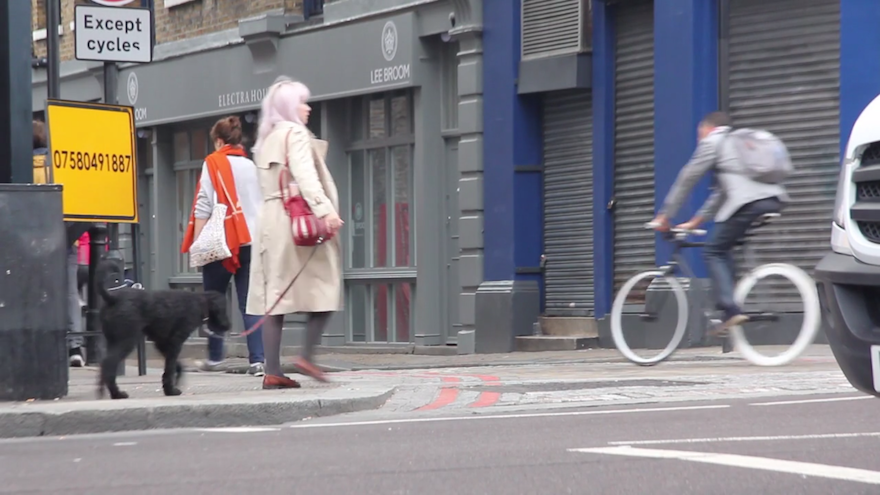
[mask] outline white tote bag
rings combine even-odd
[[[211,215],[197,238],[191,246],[189,251],[191,268],[198,268],[213,262],[229,259],[232,255],[226,241],[225,221],[227,210],[227,206],[218,202],[216,192],[214,198],[214,204]],[[226,188],[221,178],[221,186],[225,192]]]
[[[215,203],[210,217],[203,228],[198,238],[194,241],[189,250],[190,268],[198,268],[213,262],[223,260],[233,256],[226,242],[225,221],[227,208],[225,204]]]

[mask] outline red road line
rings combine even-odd
[[[495,404],[501,399],[501,393],[497,392],[482,392],[474,402],[468,405],[468,407],[476,408],[493,406]],[[470,375],[481,379],[486,386],[496,386],[500,385],[499,377],[487,375]]]
[[[450,387],[446,386],[441,389],[439,395],[434,401],[415,410],[417,411],[434,410],[452,404],[457,398],[459,394],[459,389],[455,386]],[[448,383],[457,383],[461,381],[459,377],[446,376],[442,377],[442,381]]]

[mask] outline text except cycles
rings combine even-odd
[[[56,169],[62,169],[126,173],[131,170],[132,162],[132,156],[128,154],[93,153],[77,151],[58,150],[53,151],[53,163]]]

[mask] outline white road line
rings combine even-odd
[[[802,400],[782,401],[758,403],[751,403],[750,406],[766,406],[787,405],[802,404],[817,403],[832,402],[856,400],[872,399],[876,397],[869,395],[863,395],[859,396],[839,397],[834,398],[812,399]]]
[[[287,426],[291,428],[325,428],[347,426],[359,426],[416,423],[497,419],[516,419],[576,416],[645,413],[684,411],[691,411],[729,408],[729,405],[712,405],[704,406],[630,409],[602,410],[579,411],[546,413],[512,414],[508,415],[477,415],[446,417],[411,418],[405,419],[381,420],[331,423],[300,423]]]
[[[137,445],[137,442],[117,442],[112,445],[118,447],[127,446],[133,446]]]
[[[608,445],[618,446],[647,445],[680,444],[715,443],[734,442],[773,441],[832,439],[854,438],[865,437],[880,437],[880,432],[865,432],[861,433],[821,434],[778,436],[725,437],[705,438],[675,439],[653,440],[627,441],[618,441],[608,442]]]
[[[220,427],[216,428],[201,428],[194,430],[197,431],[222,433],[250,433],[263,432],[280,431],[282,428],[270,427]]]
[[[880,472],[853,468],[813,463],[731,454],[722,454],[667,450],[646,449],[627,447],[607,447],[603,448],[569,449],[572,452],[626,456],[661,459],[670,459],[761,470],[776,472],[841,480],[880,485]]]

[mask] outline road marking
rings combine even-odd
[[[127,446],[133,446],[137,445],[137,442],[117,442],[112,445],[118,447]]]
[[[414,410],[418,411],[422,411],[438,409],[449,405],[455,402],[460,392],[457,386],[445,386],[440,389],[440,393],[434,401]],[[443,376],[442,381],[446,383],[457,383],[461,381],[459,377]]]
[[[492,392],[486,391],[481,393],[476,401],[467,406],[473,408],[489,407],[494,405],[501,399],[501,392]],[[501,386],[500,380],[497,376],[483,375],[472,375],[482,380],[485,386]]]
[[[224,433],[250,433],[263,432],[280,431],[282,428],[266,427],[220,427],[216,428],[202,428],[196,429],[196,431]]]
[[[880,485],[880,472],[853,468],[813,463],[731,454],[721,454],[686,451],[646,449],[627,447],[605,447],[601,448],[568,449],[572,452],[602,454],[660,459],[670,459],[761,470],[805,476],[810,476]]]
[[[775,441],[833,439],[869,437],[880,437],[880,432],[866,432],[862,433],[822,434],[795,435],[735,437],[696,438],[686,439],[647,440],[635,441],[618,441],[608,442],[608,445],[618,446],[637,445],[687,444],[706,443],[741,442],[764,441]]]
[[[357,426],[380,425],[414,423],[479,420],[502,419],[520,419],[577,416],[625,414],[684,411],[693,411],[729,408],[731,405],[709,405],[707,406],[694,406],[659,408],[627,409],[578,411],[547,413],[536,413],[501,415],[480,415],[430,418],[416,418],[333,423],[302,423],[287,426],[291,428],[323,428],[347,426]]]
[[[856,400],[872,399],[875,396],[867,395],[863,395],[859,396],[840,397],[832,398],[814,399],[802,400],[782,401],[758,403],[751,403],[750,406],[766,406],[787,405],[802,404],[817,403],[832,402]]]

